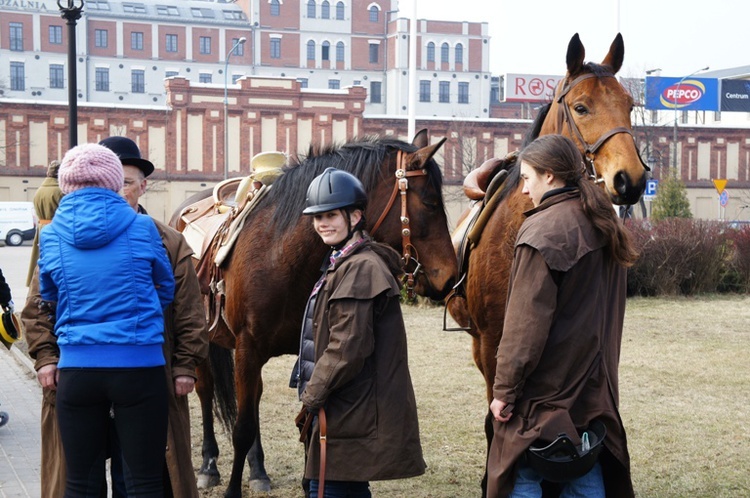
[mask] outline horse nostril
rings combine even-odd
[[[629,184],[630,182],[627,173],[622,172],[618,172],[615,176],[614,181],[614,187],[617,193],[621,195],[625,195],[627,193]]]

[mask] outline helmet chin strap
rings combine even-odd
[[[342,214],[346,220],[349,227],[347,235],[342,241],[330,247],[335,251],[342,250],[346,245],[352,238],[355,233],[364,229],[365,224],[364,213],[358,222],[352,227],[351,222],[351,212],[345,209],[341,209]]]

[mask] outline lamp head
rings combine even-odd
[[[238,44],[243,45],[241,44],[245,44],[247,40],[246,37],[243,36],[238,39]]]
[[[82,9],[84,4],[84,0],[57,0],[57,4],[60,10],[65,10]]]

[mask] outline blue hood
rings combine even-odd
[[[64,241],[80,249],[96,249],[106,245],[116,238],[130,226],[138,215],[119,194],[105,188],[88,187],[71,193],[64,196],[55,214],[53,223],[56,231]]]

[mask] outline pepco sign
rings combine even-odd
[[[663,91],[660,99],[663,106],[670,108],[675,108],[679,109],[687,106],[700,100],[705,93],[705,86],[698,80],[684,80],[668,87]]]
[[[505,79],[505,102],[550,102],[554,96],[556,85],[563,77],[562,75],[545,75],[523,74],[506,74]]]
[[[646,77],[646,109],[661,109],[702,110],[715,111],[719,110],[719,102],[718,79],[694,78],[686,79],[676,78]]]

